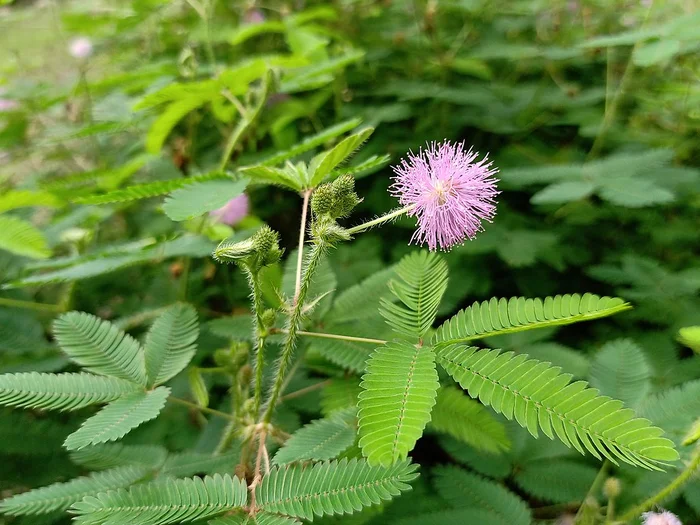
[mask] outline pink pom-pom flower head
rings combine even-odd
[[[668,511],[664,511],[660,512],[646,512],[642,514],[643,525],[683,525],[679,518],[674,514]]]
[[[427,243],[430,250],[442,249],[449,250],[455,245],[463,243],[467,239],[474,239],[477,233],[483,230],[482,221],[491,221],[496,213],[497,180],[494,176],[498,171],[486,157],[477,161],[478,153],[471,150],[465,151],[463,142],[455,144],[445,141],[430,144],[416,154],[411,153],[397,166],[393,167],[395,175],[390,191],[406,207],[410,207],[407,215],[417,217],[417,229],[411,240],[421,244]]]

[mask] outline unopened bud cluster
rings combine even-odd
[[[331,183],[323,184],[316,189],[312,197],[311,206],[314,213],[317,217],[326,216],[332,219],[336,219],[348,216],[360,201],[354,190],[354,179],[348,175],[343,175]]]
[[[263,226],[251,238],[238,242],[223,241],[215,250],[213,254],[214,259],[222,263],[242,263],[256,270],[279,261],[283,252],[279,247],[279,234],[267,226]]]

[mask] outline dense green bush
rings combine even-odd
[[[700,514],[700,484],[693,476],[700,463],[700,274],[699,251],[700,14],[690,2],[605,1],[365,0],[258,2],[137,0],[116,2],[17,2],[0,9],[0,361],[1,523],[125,524],[209,523],[213,525],[319,523],[418,524],[638,523],[643,512],[669,508],[685,523],[696,523]],[[417,221],[399,212],[390,190],[392,169],[407,153],[441,140],[465,141],[499,168],[498,213],[476,238],[439,255],[409,244]]]

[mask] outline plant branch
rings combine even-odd
[[[303,194],[303,200],[301,220],[298,248],[296,273],[295,288],[294,303],[296,303],[298,298],[301,284],[302,269],[303,263],[303,252],[307,218],[308,206],[309,200],[312,190],[306,190]]]
[[[605,460],[589,489],[574,519],[574,525],[576,525],[580,523],[586,508],[590,499],[595,497],[595,495],[600,489],[603,483],[606,478],[609,465],[609,461]]]
[[[328,380],[322,381],[282,396],[278,400],[278,404],[283,402],[287,400],[296,398],[329,385],[333,381],[329,378]]]
[[[264,364],[264,348],[267,337],[266,329],[264,325],[263,316],[264,312],[263,295],[260,283],[258,271],[254,272],[246,265],[242,264],[242,268],[247,276],[251,292],[251,296],[255,318],[254,332],[255,350],[255,372],[254,395],[254,414],[258,414],[260,407],[262,396],[262,391]]]
[[[387,343],[387,340],[350,336],[338,334],[302,331],[297,331],[297,335],[301,336],[331,339],[372,344],[382,345]],[[276,329],[275,333],[288,333],[288,330],[280,329]]]
[[[236,418],[231,415],[224,412],[206,407],[203,407],[196,404],[180,398],[172,396],[169,396],[168,400],[180,405],[188,407],[192,409],[198,410],[202,412],[207,413],[232,421],[237,421]]]
[[[347,229],[346,232],[351,235],[362,232],[368,229],[392,220],[401,216],[407,213],[413,209],[416,205],[411,205],[393,211],[375,219],[351,228]]]
[[[275,376],[275,381],[269,396],[262,420],[263,424],[269,424],[271,420],[286,377],[287,370],[291,361],[296,344],[297,335],[303,316],[303,308],[312,278],[327,248],[326,243],[323,239],[316,239],[308,257],[308,262],[302,277],[298,298],[294,306],[289,319],[286,338]]]
[[[39,303],[31,301],[20,300],[7,298],[0,298],[0,305],[11,307],[53,312],[59,313],[64,311],[64,307],[62,305],[56,304]]]

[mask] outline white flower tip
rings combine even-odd
[[[86,37],[79,37],[72,40],[69,45],[69,52],[71,56],[77,59],[85,59],[89,57],[92,53],[93,47],[91,40]]]

